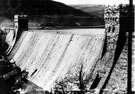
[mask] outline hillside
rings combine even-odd
[[[68,15],[83,16],[93,16],[89,14],[73,8],[62,3],[54,1],[48,0],[18,0],[20,1],[16,0],[0,0],[0,15],[3,16],[7,16],[11,17],[15,14],[21,14],[36,15]]]
[[[72,7],[76,9],[80,10],[89,14],[91,14],[97,16],[101,18],[104,18],[104,10],[105,6],[103,5],[93,5],[87,4],[83,4],[81,5],[69,5]]]
[[[3,0],[0,0],[0,16],[2,17],[6,17],[12,19],[13,19],[14,15],[17,14],[25,14],[29,15],[30,27],[31,25],[34,27],[40,26],[44,28],[45,27],[58,27],[62,28],[69,27],[81,27],[100,26],[100,27],[104,25],[103,13],[103,8],[100,9],[100,7],[96,8],[96,6],[89,6],[85,9],[82,7],[86,7],[83,5],[69,6],[62,3],[50,0],[19,0],[21,1],[15,0],[5,0],[3,3]],[[1,21],[1,23],[5,22],[5,20],[3,21]],[[103,7],[102,5],[101,7]],[[101,9],[102,11],[100,11]]]

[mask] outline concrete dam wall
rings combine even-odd
[[[45,90],[50,90],[54,85],[56,81],[56,80],[64,78],[64,77],[70,73],[73,75],[78,72],[80,65],[83,65],[83,68],[84,78],[91,74],[92,70],[93,70],[93,66],[95,66],[96,62],[100,59],[103,47],[105,36],[105,30],[103,29],[67,29],[69,30],[64,29],[66,30],[34,30],[24,31],[19,39],[16,43],[12,51],[9,56],[9,58],[12,58],[21,69],[29,72],[28,76],[28,80],[29,80],[41,87]],[[72,87],[76,90],[78,88]]]

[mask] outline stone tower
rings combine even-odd
[[[26,15],[15,15],[14,18],[15,32],[17,32],[17,41],[18,39],[22,33],[23,31],[27,31],[28,29],[28,16]]]
[[[15,29],[16,29],[23,31],[21,30],[26,31],[28,30],[28,16],[26,15],[15,15],[14,17]]]
[[[107,50],[115,50],[116,46],[116,43],[118,38],[120,27],[120,22],[119,24],[120,19],[120,15],[119,6],[107,6],[105,9],[104,15],[105,23],[105,27],[107,39]]]
[[[126,32],[124,25],[124,23],[127,23],[127,21],[125,20],[123,15],[128,13],[124,12],[126,11],[122,11],[124,7],[122,6],[124,5],[117,5],[119,6],[113,5],[115,6],[108,6],[106,7],[104,12],[105,28],[106,35],[104,47],[103,51],[104,53],[100,62],[101,63],[103,63],[103,67],[104,73],[101,73],[101,76],[102,78],[99,84],[99,87],[101,84],[101,89],[99,94],[103,94],[101,93],[106,92],[108,91],[104,91],[109,88],[109,91],[107,92],[114,92],[114,94],[116,93],[116,90],[121,92],[126,93],[127,83],[126,85],[127,79],[126,77],[126,79],[121,76],[122,75],[127,76],[127,58],[128,60],[127,54],[126,43],[127,39]],[[116,74],[120,73],[120,75],[116,75]],[[111,87],[115,87],[115,89],[113,88]],[[115,85],[113,84],[114,82],[115,84]],[[121,90],[126,90],[124,91]]]

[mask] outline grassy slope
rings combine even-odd
[[[9,18],[13,18],[13,14],[19,11],[19,12],[21,11],[25,12],[29,14],[40,15],[52,15],[48,17],[40,17],[34,16],[36,17],[31,16],[29,17],[29,21],[35,24],[45,25],[45,27],[48,26],[80,26],[97,26],[104,25],[103,12],[103,6],[87,5],[73,5],[71,6],[60,3],[58,2],[50,1],[46,4],[43,4],[44,7],[37,7],[37,6],[33,9],[32,5],[33,6],[35,6],[35,3],[34,3],[30,6],[26,3],[28,2],[23,2],[20,8],[12,9],[8,11],[8,14],[6,13],[4,14],[8,15],[10,14],[11,17]],[[74,16],[85,17],[87,18],[77,18]],[[51,17],[55,15],[57,15],[57,17]],[[43,12],[39,12],[43,10],[45,11]],[[0,23],[2,22],[3,24],[3,21],[0,21]],[[3,12],[2,14],[4,15]],[[2,16],[1,13],[0,15]],[[22,6],[23,4],[23,8]],[[41,22],[40,20],[41,18]],[[37,11],[38,10],[40,11]],[[60,16],[62,17],[59,17]]]
[[[105,17],[104,16],[104,10],[105,6],[103,5],[95,5],[85,4],[83,5],[69,5],[72,7],[78,9],[87,13],[95,15],[101,18]]]

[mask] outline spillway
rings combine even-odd
[[[102,54],[103,45],[105,37],[105,30],[103,29],[67,29],[63,30],[34,30],[24,31],[19,39],[16,43],[9,56],[10,59],[11,57],[22,70],[26,70],[29,72],[28,77],[27,79],[41,87],[45,90],[49,90],[53,87],[56,80],[63,77],[69,73],[69,71],[75,73],[78,69],[79,66],[83,64],[84,69],[83,70],[86,76],[90,74],[93,67],[96,63],[99,58],[100,60],[101,52]]]

